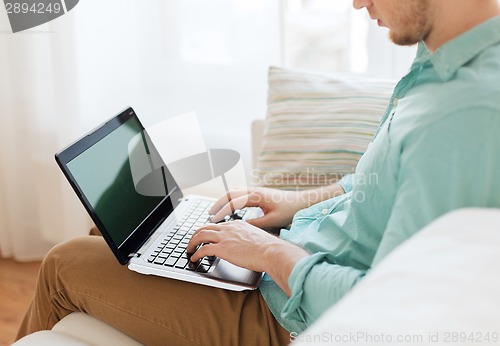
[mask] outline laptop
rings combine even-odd
[[[217,257],[206,257],[196,263],[190,261],[186,248],[192,233],[209,221],[208,211],[216,200],[192,195],[185,196],[162,159],[133,109],[128,108],[96,128],[55,155],[56,161],[118,261],[130,269],[139,273],[159,276],[236,291],[257,289],[263,274],[239,267]],[[244,219],[259,216],[259,211],[254,208],[236,211],[233,217]],[[204,156],[210,156],[209,150]]]

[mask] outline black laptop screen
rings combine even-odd
[[[125,241],[165,198],[168,193],[177,188],[173,179],[167,179],[165,169],[161,164],[161,160],[150,144],[149,139],[142,129],[141,125],[135,117],[131,117],[106,136],[67,163],[69,170],[100,221],[115,244],[119,246]]]

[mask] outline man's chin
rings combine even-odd
[[[389,32],[389,37],[391,41],[397,45],[404,46],[412,46],[416,44],[422,40],[413,36],[407,36],[399,35],[395,34],[391,29]]]

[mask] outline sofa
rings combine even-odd
[[[496,345],[500,345],[500,251],[500,209],[463,209],[451,212],[434,221],[391,253],[339,302],[328,310],[318,321],[302,334],[290,334],[290,343],[300,345],[334,344],[339,345]],[[266,118],[254,121],[252,125],[252,162],[255,169],[251,176],[252,184],[287,189],[306,189],[327,183],[353,171],[357,161],[368,145],[388,101],[394,82],[343,75],[329,75],[271,67],[269,74],[268,112]],[[139,345],[137,341],[84,313],[73,313],[62,320],[50,331],[37,332],[22,339],[14,345]],[[198,193],[208,195],[215,194],[206,184]]]

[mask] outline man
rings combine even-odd
[[[232,292],[156,277],[142,276],[119,266],[102,240],[97,237],[78,239],[55,247],[44,260],[35,298],[20,329],[19,336],[51,326],[71,311],[84,311],[114,326],[142,342],[149,344],[246,344],[250,345],[285,344],[290,340],[289,332],[301,332],[347,292],[375,265],[397,246],[440,215],[460,207],[500,207],[500,184],[496,178],[500,168],[500,137],[497,133],[500,126],[500,11],[497,0],[353,0],[356,8],[366,8],[379,25],[388,27],[392,41],[404,45],[419,43],[418,54],[408,74],[399,82],[374,140],[360,161],[355,174],[344,178],[339,183],[322,189],[302,192],[281,192],[265,189],[234,191],[232,203],[237,206],[260,206],[266,215],[248,223],[240,221],[205,226],[194,235],[189,245],[193,262],[206,255],[216,255],[240,266],[267,273],[258,292]],[[212,209],[215,222],[230,210],[223,197]],[[282,229],[278,238],[261,229],[279,229],[292,223],[290,229]],[[362,201],[352,198],[360,193],[365,197]],[[374,175],[378,179],[362,179]]]

